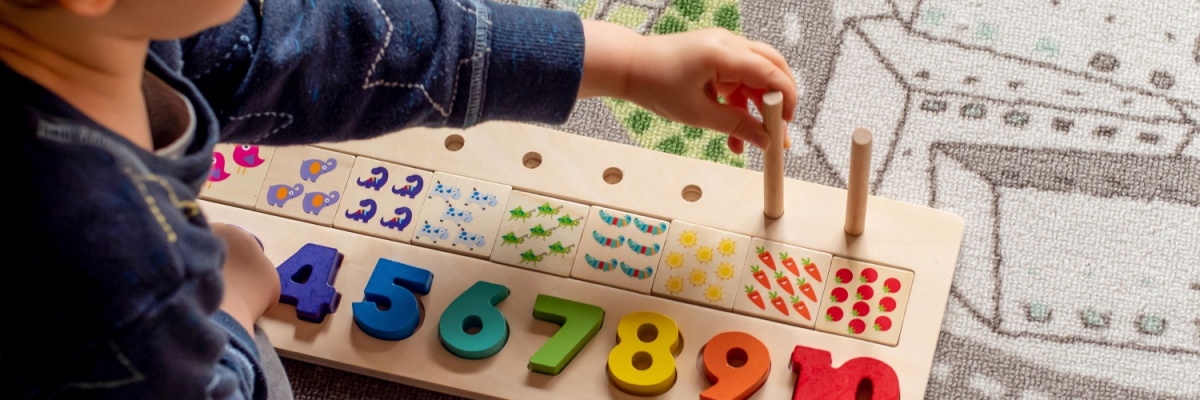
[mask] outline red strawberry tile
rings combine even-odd
[[[891,346],[898,343],[914,276],[913,272],[899,268],[834,257],[830,268],[833,272],[823,297],[825,303],[819,312],[815,327],[820,331],[852,337]]]

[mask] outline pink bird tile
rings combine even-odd
[[[257,201],[257,197],[264,181],[275,151],[275,147],[265,146],[221,143],[215,147],[213,155],[213,164],[207,181],[201,190],[200,198],[244,208],[252,209]]]

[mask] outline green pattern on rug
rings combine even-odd
[[[639,146],[668,153],[740,167],[745,167],[745,156],[732,153],[727,146],[727,135],[719,132],[697,128],[670,121],[630,102],[617,99],[606,99],[605,103],[610,109],[617,120],[621,121],[629,136]],[[741,14],[736,0],[676,0],[663,10],[657,21],[647,21],[646,16],[649,12],[639,13],[625,10],[635,7],[619,8],[603,17],[607,21],[617,23],[638,30],[649,25],[645,33],[654,35],[669,34],[714,27],[722,27],[740,35]],[[580,13],[587,19],[588,14]]]
[[[507,2],[529,6],[550,7],[575,12],[585,19],[602,20],[628,27],[640,33],[652,35],[670,34],[714,27],[721,27],[741,35],[741,11],[737,0],[674,0],[665,5],[636,5],[596,0],[508,0]],[[605,99],[604,103],[625,129],[628,137],[639,146],[668,153],[740,167],[745,167],[746,157],[731,152],[727,146],[727,135],[720,132],[692,127],[670,121],[630,102],[617,99]]]

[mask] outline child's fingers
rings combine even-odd
[[[727,144],[730,150],[735,154],[742,154],[744,151],[744,141],[740,139],[736,138],[732,136],[727,136]]]
[[[749,44],[748,45],[752,51],[766,58],[770,61],[777,67],[785,72],[791,80],[795,81],[795,77],[792,72],[784,56],[773,47],[763,42],[748,40]]]
[[[732,94],[740,89],[743,86],[739,83],[715,82],[713,83],[715,94],[722,97],[727,98]]]
[[[794,112],[798,99],[798,94],[796,88],[796,79],[791,69],[788,65],[785,58],[774,48],[764,43],[756,41],[749,41],[750,50],[770,60],[774,65],[785,73],[791,82],[791,85],[778,89],[784,94],[784,119],[791,121],[794,117]]]
[[[740,98],[740,102],[736,103],[744,107],[747,103],[747,99],[754,102],[757,108],[761,112],[764,108],[762,98],[765,92],[761,90],[743,87],[738,90]],[[784,148],[786,149],[791,147],[791,141],[790,136],[785,135],[784,140]]]
[[[735,40],[735,49],[726,49],[708,61],[717,68],[717,82],[724,84],[739,84],[753,89],[770,90],[779,90],[784,96],[784,119],[791,121],[794,117],[794,112],[798,99],[795,77],[782,54],[768,44],[739,37]],[[727,85],[718,85],[719,89]]]
[[[768,89],[784,91],[790,88],[794,93],[794,83],[785,72],[776,67],[770,60],[748,49],[744,49],[717,59],[717,81],[724,83],[738,83],[754,89]]]
[[[710,60],[717,70],[718,80],[722,82],[739,83],[752,88],[759,89],[778,90],[784,94],[785,119],[792,120],[797,99],[795,78],[782,55],[769,45],[739,37],[732,49],[728,49]]]
[[[739,85],[735,89],[730,91],[726,96],[726,105],[736,107],[745,110],[749,110],[748,106],[749,102],[754,96],[754,90]]]
[[[755,89],[759,92],[770,90],[778,90],[784,94],[785,100],[792,99],[784,102],[784,119],[791,120],[792,108],[796,107],[796,85],[790,77],[765,58],[754,53],[746,52],[749,56],[740,61],[733,61],[733,70],[719,70],[718,77],[722,82],[738,82],[750,89]]]
[[[712,83],[706,87],[706,93],[715,104],[719,95],[723,100],[722,104],[727,107],[734,107],[748,110],[746,99],[739,91],[740,85],[736,84],[728,84]],[[744,151],[744,141],[732,136],[727,136],[727,144],[729,149],[736,154],[742,154]]]
[[[725,105],[738,108],[748,112],[748,99],[743,91],[745,87],[738,85],[732,89],[725,95],[726,99]],[[731,135],[727,137],[727,146],[734,154],[742,154],[745,149],[745,141]]]
[[[745,98],[739,94],[735,94],[727,98],[727,106],[715,102],[705,101],[696,116],[696,124],[701,127],[716,130],[727,134],[734,138],[752,143],[761,148],[768,146],[768,135],[761,122],[745,109]],[[741,97],[740,103],[735,101],[737,97]],[[734,106],[742,103],[742,107]],[[732,146],[731,150],[735,150]]]

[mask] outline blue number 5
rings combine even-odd
[[[432,286],[433,274],[427,270],[382,258],[378,262],[364,290],[364,301],[351,304],[356,325],[370,336],[384,340],[402,340],[412,335],[421,319],[419,306],[414,293],[428,294]]]

